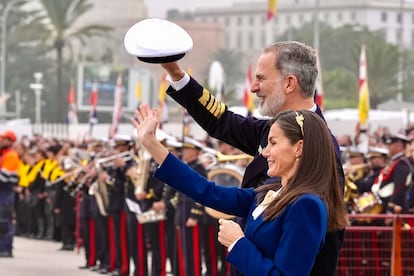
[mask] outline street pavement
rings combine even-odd
[[[14,237],[14,243],[13,258],[0,258],[0,276],[50,276],[70,276],[74,275],[79,276],[85,276],[100,275],[92,271],[79,269],[78,266],[84,264],[84,254],[82,250],[78,254],[76,250],[72,251],[58,251],[62,244],[54,241],[37,240],[20,237]]]

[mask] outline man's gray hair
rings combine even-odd
[[[313,97],[315,92],[315,84],[318,73],[317,64],[317,57],[314,49],[304,44],[294,41],[286,41],[282,42],[277,42],[265,48],[263,52],[265,53],[272,52],[276,52],[276,63],[275,65],[276,69],[280,71],[283,77],[290,75],[295,75],[302,90],[301,92],[303,97],[308,98]]]

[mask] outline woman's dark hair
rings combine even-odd
[[[280,112],[275,118],[270,121],[271,127],[276,125],[281,129],[292,145],[303,139],[303,148],[297,169],[293,176],[287,180],[286,186],[282,188],[277,198],[265,209],[264,214],[265,220],[274,219],[290,203],[297,199],[300,195],[310,193],[317,194],[323,199],[327,206],[328,212],[328,231],[344,228],[348,223],[346,216],[346,211],[342,197],[334,147],[330,133],[326,124],[317,114],[308,110],[292,111],[288,111]],[[258,193],[258,197],[259,203],[263,198],[268,190],[274,188],[275,185],[265,185],[256,189]]]

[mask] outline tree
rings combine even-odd
[[[83,45],[85,45],[87,40],[93,36],[106,36],[111,29],[110,27],[96,24],[92,24],[84,26],[79,26],[75,24],[86,12],[93,8],[93,5],[86,0],[41,0],[44,23],[45,28],[48,30],[48,41],[52,42],[52,47],[56,53],[56,78],[57,76],[56,114],[59,116],[58,121],[64,121],[66,114],[66,94],[62,84],[63,56],[63,51],[65,47],[69,48],[73,47],[72,43],[75,41],[79,42]]]
[[[371,107],[375,108],[377,104],[394,96],[397,91],[397,78],[399,70],[398,63],[401,53],[396,45],[387,43],[382,32],[374,32],[362,27],[353,25],[349,25],[334,29],[327,25],[321,25],[320,32],[320,47],[319,52],[321,59],[324,94],[327,104],[326,108],[335,108],[356,107],[358,102],[359,57],[362,44],[366,45],[367,60],[368,66],[368,82],[370,93]],[[293,39],[311,45],[313,44],[313,28],[310,23],[301,28],[292,30]],[[410,77],[406,76],[407,84]],[[288,35],[285,33],[282,40]],[[406,74],[411,71],[405,70]],[[409,69],[408,62],[406,68]]]
[[[220,62],[223,68],[225,74],[224,95],[227,104],[240,104],[242,99],[240,96],[239,102],[236,98],[238,94],[236,90],[237,89],[237,85],[244,81],[245,76],[247,69],[242,71],[241,59],[242,61],[242,54],[238,52],[231,50],[221,48],[216,51],[213,56],[211,60],[216,60]],[[209,68],[206,68],[206,76],[208,76],[208,72]]]
[[[46,55],[48,50],[44,41],[44,29],[40,23],[36,18],[36,12],[27,10],[22,8],[27,3],[24,1],[17,1],[12,5],[7,17],[5,35],[2,39],[6,39],[5,44],[6,55],[5,58],[5,92],[11,95],[7,103],[6,111],[13,114],[18,104],[22,107],[20,116],[34,118],[35,109],[33,104],[27,104],[34,101],[33,91],[29,90],[29,85],[33,80],[33,73],[40,68],[50,68],[51,64]],[[1,12],[3,14],[6,4],[10,3],[9,0],[0,0]],[[20,99],[16,98],[16,91],[20,91]],[[19,100],[19,103],[15,101]]]

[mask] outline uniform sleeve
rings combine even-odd
[[[195,120],[209,135],[225,142],[233,146],[238,148],[244,152],[251,155],[257,155],[257,147],[260,145],[262,137],[267,137],[268,120],[261,120],[251,117],[245,117],[231,112],[225,104],[219,101],[206,89],[199,84],[192,77],[189,82],[181,91],[175,91],[170,85],[167,92],[174,100],[187,109],[188,112]]]
[[[315,196],[306,195],[301,197],[287,208],[282,215],[287,215],[283,221],[282,233],[280,243],[273,256],[264,256],[251,241],[244,237],[235,244],[228,256],[228,261],[234,265],[237,269],[245,275],[309,275],[311,271],[317,255],[324,243],[324,237],[327,230],[327,210],[323,201]],[[281,223],[274,220],[270,223]]]

